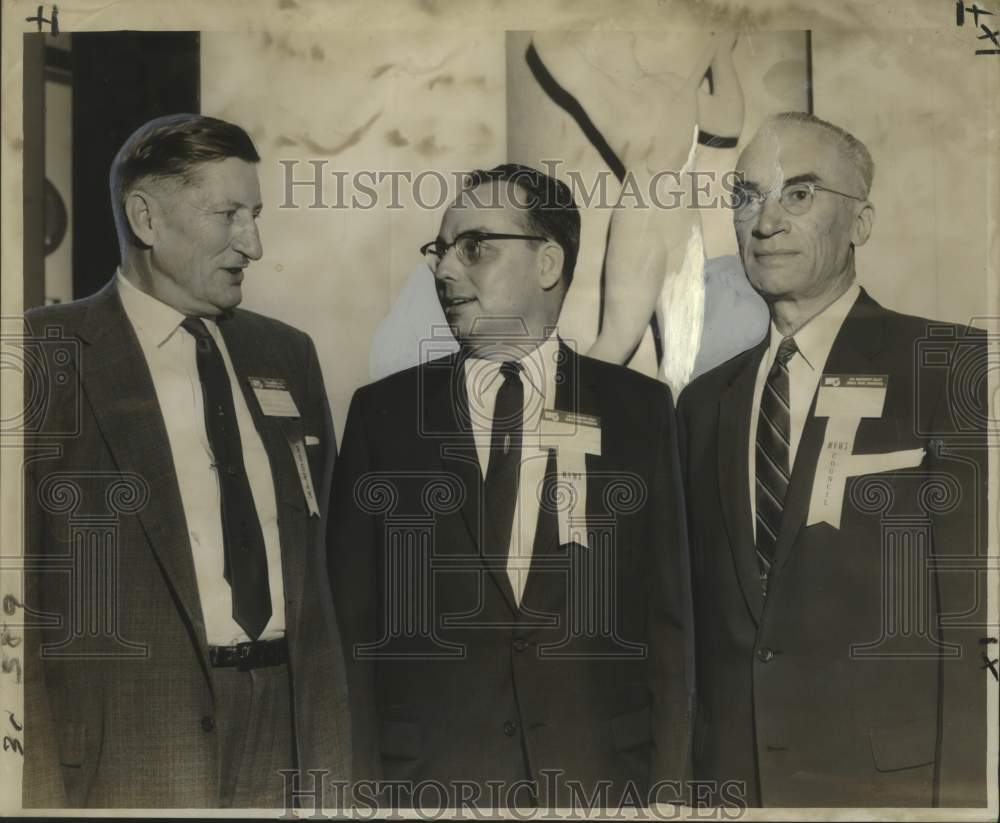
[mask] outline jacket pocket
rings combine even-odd
[[[383,757],[401,760],[417,760],[421,753],[421,733],[420,726],[416,723],[408,721],[383,719],[380,725],[380,751]]]
[[[615,751],[627,751],[649,743],[651,739],[651,712],[648,705],[639,710],[616,716],[611,721],[612,744]]]
[[[875,767],[878,772],[889,772],[929,765],[935,763],[937,738],[934,724],[930,722],[924,723],[913,723],[890,729],[870,729],[869,738]]]
[[[86,726],[83,722],[68,720],[56,720],[60,765],[72,767],[79,767],[83,765],[86,743]]]

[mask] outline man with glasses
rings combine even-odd
[[[810,114],[786,113],[768,120],[740,157],[733,221],[747,278],[770,306],[771,332],[759,345],[695,380],[678,404],[692,556],[697,646],[698,710],[694,734],[695,778],[743,783],[750,806],[976,806],[985,803],[985,681],[979,639],[985,632],[986,468],[984,428],[986,373],[984,337],[965,328],[898,314],[880,306],[856,282],[855,251],[869,239],[876,213],[868,198],[875,166],[865,146],[845,131]]]
[[[568,187],[534,169],[508,164],[473,174],[445,215],[437,238],[422,247],[460,351],[361,388],[351,403],[332,499],[331,580],[348,647],[358,772],[401,782],[404,802],[502,807],[580,803],[645,803],[654,782],[684,778],[688,759],[690,621],[687,565],[672,401],[664,385],[626,369],[577,355],[557,334],[557,320],[573,274],[581,221]],[[680,800],[678,785],[660,784],[655,801]]]

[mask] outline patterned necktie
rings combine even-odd
[[[232,588],[232,616],[252,640],[256,640],[265,628],[272,613],[264,539],[245,467],[230,381],[220,350],[201,318],[189,317],[180,325],[195,338],[197,367],[202,388],[205,423],[219,481],[224,542],[224,577]]]
[[[790,396],[788,362],[797,350],[794,338],[786,337],[780,343],[776,357],[767,377],[761,399],[756,437],[756,552],[763,586],[766,592],[766,581],[774,556],[775,546],[780,529],[790,475]]]
[[[522,365],[516,361],[506,361],[501,365],[500,373],[504,380],[497,393],[494,410],[489,461],[485,481],[484,506],[486,515],[485,554],[508,556],[513,523],[513,518],[518,491],[521,457],[523,402],[524,391],[520,376]]]

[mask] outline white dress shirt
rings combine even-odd
[[[841,326],[860,293],[860,288],[855,281],[841,296],[810,320],[793,335],[797,350],[788,361],[790,402],[790,431],[789,470],[793,467],[807,416],[828,356]],[[750,433],[748,445],[749,467],[748,485],[751,507],[751,516],[756,540],[756,436],[760,403],[767,377],[777,355],[778,348],[783,337],[771,320],[769,346],[760,364],[756,378],[750,421]]]
[[[204,419],[202,389],[198,373],[194,337],[179,325],[186,316],[135,287],[118,271],[117,280],[122,306],[134,329],[147,362],[166,429],[190,541],[201,606],[209,645],[229,646],[251,639],[232,617],[232,597],[229,583],[224,579],[224,548],[220,490]],[[272,614],[259,639],[268,640],[283,637],[285,630],[283,586],[275,491],[269,459],[243,396],[222,335],[213,319],[202,318],[220,350],[229,377],[247,474],[265,542]]]
[[[554,408],[559,347],[558,335],[554,332],[522,358],[521,382],[523,387],[522,448],[518,490],[508,555],[507,570],[516,601],[520,605],[530,568],[539,512],[539,504],[549,450],[539,448],[538,434],[542,410]],[[500,374],[501,362],[470,357],[465,362],[465,375],[473,433],[482,474],[485,479],[489,461],[493,419],[496,397],[504,379]]]

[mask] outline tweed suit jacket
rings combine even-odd
[[[39,386],[39,421],[27,442],[25,476],[26,524],[26,713],[23,800],[27,807],[211,807],[218,804],[218,746],[215,733],[213,680],[190,543],[176,476],[185,467],[175,466],[148,367],[113,282],[91,298],[29,312],[26,316],[38,367],[28,379]],[[345,669],[321,545],[327,511],[311,518],[289,442],[289,432],[307,439],[308,467],[320,500],[326,500],[336,448],[321,372],[311,340],[301,332],[272,319],[238,309],[219,323],[239,382],[269,458],[277,503],[297,768],[324,769],[335,778],[348,777],[350,751]],[[250,376],[283,378],[302,416],[298,421],[264,415],[247,381]]]

